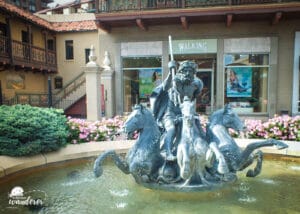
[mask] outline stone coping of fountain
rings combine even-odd
[[[20,157],[0,156],[0,179],[5,177],[16,173],[22,171],[36,167],[44,166],[56,163],[86,158],[90,158],[95,157],[107,150],[116,150],[117,153],[126,153],[128,150],[133,145],[135,141],[131,140],[125,140],[123,141],[113,141],[93,142],[78,144],[69,144],[65,147],[57,151],[33,156],[25,157]],[[260,149],[266,154],[272,154],[281,156],[285,157],[289,156],[290,157],[300,158],[300,142],[290,141],[284,141],[289,147],[286,149],[278,150],[274,147],[265,147]],[[250,143],[260,141],[260,139],[235,139],[238,145],[242,148],[246,147]]]

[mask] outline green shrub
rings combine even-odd
[[[47,152],[54,151],[67,144],[67,140],[68,134],[66,122],[67,120],[62,110],[56,110],[58,109],[33,107],[28,105],[24,105],[6,106],[0,106],[0,155],[18,156],[31,155],[37,154],[43,152]]]

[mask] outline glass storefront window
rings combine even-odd
[[[149,97],[152,91],[157,85],[161,83],[162,79],[162,61],[160,56],[155,57],[127,57],[122,59],[123,70],[124,104],[124,112],[132,112],[132,107],[136,104],[143,104],[149,106],[150,102],[149,101]]]
[[[247,114],[252,113],[266,113],[268,110],[268,84],[269,62],[269,54],[226,54],[224,58],[225,66],[225,103],[230,103],[237,113],[243,113]]]

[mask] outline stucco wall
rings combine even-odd
[[[13,40],[20,41],[21,43],[22,39],[22,31],[27,31],[27,23],[20,21],[21,20],[12,19],[11,22],[11,36]],[[33,36],[33,40],[32,42],[33,46],[39,47],[41,48],[45,48],[44,36],[42,33],[42,29],[38,27],[34,26],[31,26],[31,31]]]
[[[15,93],[47,93],[47,75],[45,75],[38,73],[19,71],[18,72],[10,69],[11,70],[7,70],[0,72],[0,77],[2,89],[2,93],[4,94],[6,98],[10,98],[14,97]],[[15,88],[16,89],[10,88],[8,86],[8,82],[15,78],[16,81],[20,80],[20,77],[24,78],[23,87],[19,89]]]
[[[122,100],[122,80],[120,56],[120,42],[155,41],[164,41],[164,47],[167,47],[167,43],[168,35],[172,35],[174,40],[194,39],[215,38],[219,39],[232,38],[255,37],[273,37],[271,51],[275,51],[279,54],[273,56],[277,57],[277,65],[272,65],[269,75],[279,72],[272,83],[274,89],[269,90],[269,98],[272,97],[275,102],[271,111],[278,113],[284,109],[291,111],[292,80],[293,76],[293,66],[294,32],[300,29],[300,25],[299,21],[295,20],[287,22],[283,20],[276,25],[271,25],[269,20],[254,23],[250,22],[233,22],[230,27],[226,27],[225,23],[211,23],[191,24],[188,30],[184,30],[180,24],[167,26],[149,26],[148,31],[143,31],[136,26],[123,28],[113,28],[110,34],[108,34],[99,30],[99,44],[100,58],[105,49],[109,51],[112,57],[113,66],[116,72],[116,100]],[[163,68],[166,70],[168,50],[164,50],[164,54]],[[116,113],[122,113],[122,103],[116,101]],[[222,68],[220,60],[216,63],[218,69]],[[216,72],[224,72],[219,70]]]
[[[58,72],[57,76],[61,76],[63,79],[63,83],[64,85],[68,83],[76,77],[82,72],[84,71],[85,61],[85,49],[89,49],[93,44],[98,54],[99,49],[97,31],[92,31],[90,32],[80,32],[58,33],[56,37],[57,58]],[[74,60],[66,60],[65,53],[65,40],[73,40]],[[99,57],[96,61],[99,62]]]
[[[45,37],[42,33],[42,30],[41,29],[36,27],[32,27],[33,41],[32,41],[34,46],[39,47],[45,49]]]
[[[18,41],[22,41],[22,36],[21,32],[23,31],[27,31],[27,27],[26,27],[25,23],[18,21],[20,20],[12,19],[11,22],[11,35],[12,39]]]

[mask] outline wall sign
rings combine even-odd
[[[176,40],[172,42],[173,49],[173,53],[176,54],[185,54],[212,53],[216,53],[217,51],[217,39],[202,39],[200,40]]]

